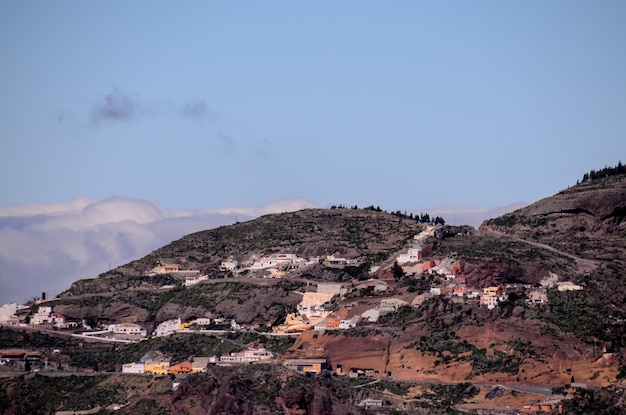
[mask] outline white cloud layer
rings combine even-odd
[[[45,292],[50,296],[65,290],[77,279],[94,277],[107,270],[144,256],[156,249],[190,233],[247,220],[266,214],[316,207],[304,199],[273,202],[263,207],[234,207],[193,211],[168,211],[150,202],[116,197],[105,200],[96,200],[80,197],[66,204],[44,204],[38,203],[9,207],[0,207],[0,304],[12,301],[22,302]]]

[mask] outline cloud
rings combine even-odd
[[[218,118],[217,114],[208,108],[204,100],[198,100],[184,104],[179,111],[181,115],[195,119],[208,118],[212,120],[216,120]]]
[[[200,119],[207,118],[215,120],[219,117],[214,111],[210,110],[204,100],[199,100],[191,101],[178,105],[167,102],[143,102],[126,94],[115,87],[114,89],[103,97],[103,101],[94,106],[92,110],[91,118],[90,122],[93,127],[104,122],[126,122],[144,116],[161,116],[178,115],[184,118]]]
[[[46,292],[50,295],[55,295],[68,288],[72,282],[82,278],[92,278],[109,269],[142,257],[154,250],[190,233],[247,220],[266,214],[297,210],[316,206],[303,199],[277,201],[261,207],[229,207],[225,208],[183,211],[170,211],[147,201],[115,197],[104,200],[95,200],[87,198],[78,198],[66,204],[50,204],[34,203],[18,206],[0,208],[0,305],[9,301],[22,302]]]
[[[141,105],[125,94],[116,88],[111,92],[104,96],[104,102],[99,104],[93,109],[92,116],[92,125],[96,125],[103,121],[127,121],[134,117],[140,110]]]

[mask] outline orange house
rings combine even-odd
[[[192,366],[191,362],[186,361],[175,365],[171,366],[168,371],[168,374],[176,374],[191,373],[192,371]]]
[[[455,287],[453,291],[453,295],[462,297],[463,296],[467,295],[467,289],[464,287]]]
[[[340,324],[340,319],[336,318],[331,318],[328,322],[326,326],[326,328],[330,329],[333,328],[338,328]]]

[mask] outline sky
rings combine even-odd
[[[281,200],[289,206],[376,205],[388,210],[448,210],[493,211],[512,204],[536,201],[574,184],[587,171],[626,160],[626,2],[621,1],[396,1],[238,2],[214,1],[0,2],[0,209],[0,229],[23,232],[48,221],[63,215],[94,215],[79,209],[104,204],[97,226],[125,222],[147,225],[125,203],[148,204],[172,221],[171,212],[193,212],[193,216],[230,207],[262,210]],[[16,255],[10,241],[0,245],[0,257],[10,262]],[[13,288],[15,277],[5,264],[0,281]],[[84,220],[71,231],[86,232],[92,222]],[[131,251],[138,256],[148,245],[139,245]],[[24,252],[34,249],[24,238]]]

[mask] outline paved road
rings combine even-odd
[[[481,232],[492,236],[506,238],[542,249],[548,250],[576,261],[579,272],[589,272],[595,270],[600,265],[599,261],[582,258],[567,252],[562,251],[552,246],[537,242],[527,240],[514,236],[489,229],[482,229]]]

